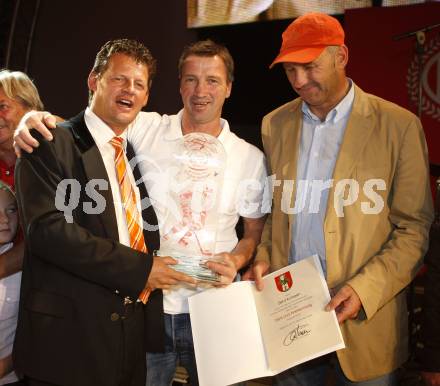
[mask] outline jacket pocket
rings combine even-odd
[[[25,304],[25,308],[30,311],[59,318],[73,318],[73,305],[71,299],[52,293],[34,289],[30,291],[30,292],[26,299]]]

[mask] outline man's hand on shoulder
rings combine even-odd
[[[29,130],[32,128],[36,129],[46,139],[50,141],[53,137],[49,129],[55,129],[57,121],[61,121],[62,119],[55,116],[48,112],[30,111],[22,117],[22,118],[14,133],[14,147],[17,157],[21,157],[21,150],[31,153],[33,149],[39,146],[39,142],[32,137]]]

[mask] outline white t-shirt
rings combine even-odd
[[[228,252],[232,251],[238,242],[235,228],[240,216],[251,218],[258,218],[263,216],[262,210],[263,192],[267,176],[264,156],[262,152],[254,146],[241,139],[231,132],[227,120],[221,119],[222,130],[217,138],[224,147],[226,154],[226,164],[222,191],[218,211],[218,224],[215,253]],[[182,137],[181,122],[183,109],[176,115],[163,115],[141,112],[127,131],[127,140],[132,144],[139,162],[139,167],[158,218],[160,232],[162,237],[167,226],[167,214],[170,204],[167,188],[169,179],[167,174],[172,158],[173,144]],[[188,313],[188,297],[205,288],[194,289],[181,285],[164,292],[164,312],[171,314]]]
[[[16,330],[19,305],[20,288],[21,280],[21,271],[4,278],[0,280],[0,358],[4,358],[8,356],[12,353],[13,344]],[[19,380],[16,373],[13,371],[0,379],[0,385],[16,382]],[[13,247],[13,242],[0,246],[0,254],[5,253]]]

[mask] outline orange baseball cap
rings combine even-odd
[[[345,32],[337,19],[326,14],[320,13],[308,13],[299,17],[292,22],[282,34],[282,44],[279,54],[270,66],[271,69],[275,64],[282,62],[308,63],[317,58],[327,46],[339,46],[344,44]]]

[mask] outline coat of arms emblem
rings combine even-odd
[[[293,282],[291,275],[289,271],[286,272],[274,278],[277,288],[280,292],[285,292],[289,290],[292,286]]]

